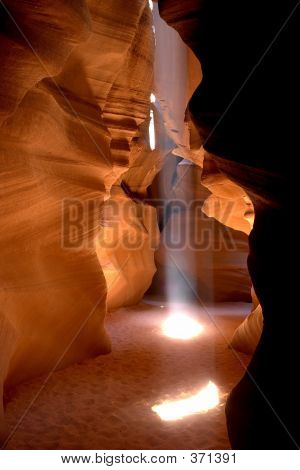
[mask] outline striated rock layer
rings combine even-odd
[[[110,198],[105,204],[103,210],[103,224],[97,237],[96,248],[99,259],[107,284],[107,307],[109,311],[124,306],[135,305],[140,301],[150,285],[156,269],[154,258],[154,253],[159,242],[159,232],[157,224],[157,217],[155,208],[149,205],[134,201],[124,194],[123,189],[116,185],[112,189]]]
[[[101,267],[103,261],[95,242],[100,234],[100,222],[105,200],[110,197],[112,185],[120,186],[120,177],[138,157],[146,146],[139,130],[149,114],[149,97],[152,86],[153,40],[151,12],[145,0],[130,1],[125,10],[123,1],[45,1],[33,6],[32,2],[8,0],[1,3],[0,59],[2,76],[0,86],[1,119],[0,138],[1,200],[0,204],[2,228],[0,236],[1,252],[0,371],[0,391],[32,376],[48,372],[83,358],[110,351],[110,345],[103,323],[107,307],[107,294],[120,283],[124,284],[124,277],[117,276],[108,285],[107,270]],[[129,261],[127,268],[129,277],[139,264],[139,273],[144,268],[144,279],[132,288],[131,301],[138,301],[151,281],[153,273],[153,248],[151,244]],[[140,221],[140,232],[146,238],[146,222]],[[120,271],[122,255],[118,251],[116,272]],[[134,138],[135,142],[133,154],[131,147]]]
[[[291,300],[294,296],[290,273],[290,263],[293,247],[290,240],[289,197],[289,157],[294,154],[298,146],[294,115],[299,80],[296,63],[290,51],[294,50],[299,14],[296,1],[288,1],[279,5],[269,2],[224,2],[220,0],[189,0],[183,3],[178,0],[159,0],[160,12],[163,18],[178,31],[183,39],[193,50],[201,62],[203,73],[203,81],[192,97],[189,108],[203,141],[205,149],[212,155],[219,170],[247,191],[255,208],[255,221],[250,237],[249,271],[264,317],[262,336],[245,375],[229,396],[226,409],[229,435],[234,448],[258,449],[299,448],[300,443],[299,424],[299,382],[297,377],[299,316]]]

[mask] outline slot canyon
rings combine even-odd
[[[296,291],[291,261],[295,259],[295,211],[291,215],[290,172],[298,147],[297,113],[299,80],[295,50],[297,43],[299,2],[195,0],[0,0],[0,130],[1,212],[0,403],[0,440],[2,449],[300,449],[298,351],[299,317],[294,299]]]

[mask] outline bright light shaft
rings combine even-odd
[[[209,381],[208,385],[195,394],[188,398],[179,400],[165,402],[159,405],[152,406],[152,411],[158,414],[162,420],[167,421],[178,420],[197,413],[205,412],[217,406],[220,401],[218,388],[213,382]]]
[[[152,108],[150,111],[150,115],[149,132],[149,142],[151,150],[153,150],[156,148],[155,133],[154,118],[154,114]]]
[[[199,322],[188,315],[183,313],[171,313],[168,317],[163,323],[162,327],[162,331],[165,336],[176,339],[186,340],[191,339],[198,336],[203,330],[203,326]]]
[[[153,9],[153,1],[152,0],[148,0],[149,6],[152,11]]]

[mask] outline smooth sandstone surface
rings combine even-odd
[[[103,205],[110,196],[112,185],[120,185],[120,177],[145,148],[145,138],[139,136],[139,126],[148,119],[153,73],[152,58],[154,45],[150,9],[145,1],[133,1],[124,11],[123,2],[75,1],[44,2],[32,8],[32,2],[7,1],[0,9],[5,21],[1,25],[1,64],[2,78],[0,86],[1,115],[0,142],[1,194],[1,291],[0,336],[1,340],[0,387],[7,389],[24,380],[86,358],[110,351],[110,342],[103,325],[111,293],[96,247]],[[154,268],[152,247],[146,254],[142,249],[128,263],[129,274],[145,269],[144,283],[131,284],[132,292],[125,301],[138,302],[151,281]],[[73,203],[82,217],[79,229],[70,219],[70,207]],[[72,229],[76,232],[76,245],[69,246],[69,236]],[[124,278],[113,281],[117,292],[123,286]],[[122,254],[116,252],[116,273],[120,268]],[[130,155],[132,139],[136,139],[134,158]],[[139,230],[144,238],[147,230],[144,226]],[[121,298],[113,304],[123,304]]]

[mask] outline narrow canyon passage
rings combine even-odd
[[[289,216],[290,160],[299,146],[294,117],[299,83],[293,53],[300,1],[290,0],[278,6],[269,2],[247,2],[215,0],[57,0],[34,2],[27,0],[0,0],[0,296],[0,447],[6,449],[300,449],[298,400],[300,392],[297,375],[299,318],[292,303],[290,259],[294,259],[293,226]]]
[[[198,305],[181,305],[179,311],[194,315],[204,328],[199,336],[189,340],[180,340],[164,336],[162,326],[170,311],[170,307],[165,303],[147,302],[128,309],[121,309],[109,315],[107,325],[113,344],[113,352],[54,373],[40,392],[45,376],[20,385],[6,409],[7,426],[11,432],[30,403],[35,400],[16,431],[7,444],[7,449],[204,449],[230,449],[225,423],[224,406],[227,394],[244,373],[242,363],[247,365],[247,356],[239,355],[228,348],[226,341],[230,340],[233,332],[249,309],[249,303],[226,303],[204,310]],[[168,400],[175,400],[188,397],[205,387],[210,380],[218,387],[220,404],[206,412],[170,421],[164,421],[152,410],[152,406]]]

